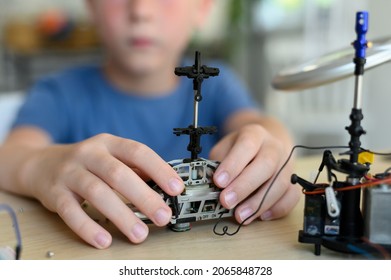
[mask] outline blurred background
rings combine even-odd
[[[244,81],[264,110],[280,119],[292,132],[296,144],[311,145],[344,145],[348,143],[349,136],[344,127],[350,124],[349,116],[353,103],[354,77],[320,87],[299,91],[279,91],[272,88],[271,83],[274,76],[281,70],[289,66],[294,66],[327,53],[349,47],[356,37],[354,28],[356,11],[367,10],[370,16],[368,40],[391,36],[391,19],[387,11],[391,10],[391,2],[386,0],[216,0],[215,6],[205,30],[196,33],[188,53],[196,49],[200,50],[204,56],[223,60],[231,66]],[[83,0],[32,0],[28,1],[16,0],[0,0],[0,143],[4,137],[8,126],[25,95],[27,90],[38,77],[75,65],[99,61],[102,56],[99,41],[89,20]],[[385,126],[391,118],[391,112],[387,105],[391,104],[390,83],[391,67],[388,63],[366,72],[364,79],[364,97],[363,104],[364,120],[362,124],[367,133],[362,137],[363,147],[375,150],[391,150],[391,131]]]

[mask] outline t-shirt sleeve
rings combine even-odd
[[[54,142],[60,143],[65,141],[67,132],[67,115],[65,112],[65,100],[59,88],[53,80],[46,79],[37,82],[27,94],[25,102],[21,107],[13,123],[13,128],[21,126],[34,126],[43,130],[49,134]]]

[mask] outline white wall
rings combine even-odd
[[[347,144],[349,136],[344,127],[350,124],[349,116],[353,103],[354,77],[328,85],[304,91],[288,93],[271,89],[268,96],[269,111],[278,115],[291,129],[296,139],[296,144]],[[316,57],[333,50],[337,50],[341,47],[349,47],[350,43],[357,37],[354,28],[354,18],[357,11],[364,9],[369,12],[369,30],[367,34],[368,40],[384,37],[391,37],[391,18],[389,14],[391,7],[391,1],[387,0],[367,1],[337,0],[333,3],[343,6],[338,11],[342,16],[335,26],[327,36],[321,28],[317,32],[322,35],[309,42],[297,36],[290,47],[275,47],[271,44],[271,50],[279,50],[286,53],[280,55],[276,55],[272,60],[278,61],[278,65],[282,66],[281,58],[289,60],[288,65],[296,58],[296,64],[304,62],[310,57]],[[361,126],[368,132],[361,138],[364,148],[376,150],[391,150],[391,129],[388,129],[388,120],[391,120],[391,111],[388,106],[391,102],[391,62],[366,72],[364,76],[363,109],[364,119]],[[317,95],[318,101],[325,102],[314,111],[308,113],[302,108],[313,106],[314,95]],[[315,17],[308,25],[312,27],[319,25]],[[297,52],[303,51],[304,48],[307,52],[302,54],[305,59],[300,60]],[[289,48],[293,49],[294,54],[289,53]],[[322,116],[319,111],[325,112]],[[316,50],[320,51],[317,55]]]
[[[391,63],[387,63],[371,70],[366,72],[363,82],[368,83],[368,91],[364,93],[367,97],[366,102],[364,105],[364,116],[368,122],[367,130],[368,148],[391,150],[391,130],[389,125],[388,125],[391,119],[391,112],[390,108],[391,100]],[[391,1],[387,0],[377,0],[375,1],[369,1],[370,24],[368,34],[368,39],[384,38],[382,37],[390,38],[390,47],[391,45],[391,18],[389,14],[391,10]]]

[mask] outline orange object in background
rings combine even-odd
[[[86,19],[82,18],[71,18],[68,13],[59,9],[52,9],[44,11],[37,15],[20,17],[16,17],[4,23],[3,30],[0,30],[0,35],[2,37],[5,48],[9,51],[20,54],[32,54],[50,50],[68,50],[79,51],[98,48],[101,45],[92,23]]]
[[[45,37],[51,39],[64,39],[64,37],[68,36],[72,30],[73,26],[72,21],[66,13],[60,10],[52,9],[53,10],[48,10],[40,14],[37,19],[37,26],[40,33]]]

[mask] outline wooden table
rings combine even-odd
[[[16,212],[22,236],[23,247],[21,255],[22,259],[35,259],[44,260],[49,258],[48,253],[52,253],[51,259],[112,259],[116,260],[133,259],[147,260],[154,259],[178,260],[249,259],[289,260],[294,259],[350,259],[359,258],[359,256],[338,253],[322,247],[322,253],[319,257],[313,254],[313,245],[298,243],[298,231],[302,229],[303,217],[303,199],[288,216],[282,219],[268,222],[254,222],[250,225],[244,227],[234,236],[218,236],[213,233],[213,227],[216,221],[204,221],[195,223],[190,231],[181,233],[173,232],[169,229],[150,226],[150,234],[144,243],[136,245],[130,243],[122,233],[97,213],[91,211],[90,215],[113,234],[113,242],[110,248],[102,250],[96,249],[85,243],[68,228],[57,214],[49,212],[35,200],[19,197],[8,193],[0,192],[0,203],[5,203],[11,206]],[[0,247],[5,245],[14,246],[15,238],[11,220],[6,212],[0,212]],[[322,156],[297,158],[295,172],[301,176],[308,179],[311,173],[316,172]],[[376,164],[370,169],[373,173],[383,171],[391,162],[384,161]],[[235,230],[237,225],[229,220],[224,220],[224,224],[229,224],[231,231]]]

